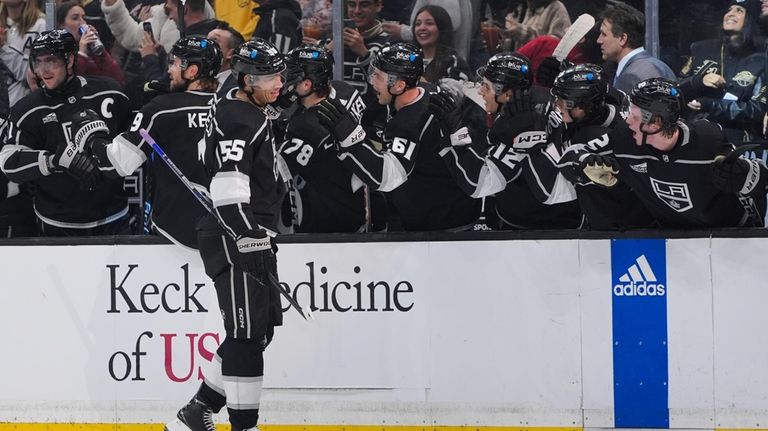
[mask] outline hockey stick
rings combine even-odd
[[[142,137],[152,148],[189,191],[193,194],[200,204],[204,206],[209,213],[214,216],[219,224],[230,237],[231,239],[236,240],[232,235],[216,212],[212,200],[199,190],[193,187],[191,183],[181,171],[165,153],[153,138],[148,133],[145,129],[140,129],[139,133]],[[286,299],[290,304],[305,320],[314,319],[312,314],[308,307],[301,307],[295,299],[281,287],[279,283],[272,274],[268,274],[269,278],[269,286],[279,291]],[[262,281],[252,274],[245,273],[262,286],[267,286]]]
[[[562,62],[583,37],[595,26],[595,20],[590,14],[582,14],[577,19],[568,29],[554,50],[553,55],[558,61]]]

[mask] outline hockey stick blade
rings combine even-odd
[[[595,18],[588,14],[582,14],[577,19],[568,29],[556,47],[552,55],[561,62],[562,62],[583,37],[595,26]]]
[[[759,144],[747,144],[738,146],[730,153],[726,156],[720,155],[716,160],[724,157],[723,162],[725,163],[729,163],[733,162],[747,152],[753,150],[758,149],[763,146]]]
[[[169,168],[185,186],[195,197],[198,201],[217,221],[222,228],[233,241],[236,240],[220,218],[216,212],[212,202],[209,197],[205,195],[193,186],[187,178],[143,127],[139,132],[142,137],[160,157]],[[278,290],[289,303],[305,320],[314,319],[309,308],[302,308],[294,298],[280,286],[279,282],[275,279],[273,275],[269,273],[269,286]],[[252,274],[245,272],[248,276],[264,287],[266,284]]]

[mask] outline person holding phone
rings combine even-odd
[[[99,51],[92,48],[99,39],[99,35],[94,27],[86,23],[84,9],[77,0],[70,0],[59,5],[56,10],[57,28],[69,31],[78,43],[78,56],[77,67],[79,75],[88,76],[105,76],[113,79],[123,86],[125,85],[125,75],[116,61],[106,49]],[[81,27],[85,32],[81,32]]]

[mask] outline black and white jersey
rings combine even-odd
[[[192,248],[196,248],[197,240],[195,229],[198,220],[207,212],[193,195],[158,156],[153,156],[153,150],[138,132],[141,128],[146,130],[193,185],[202,190],[208,190],[209,178],[203,164],[205,145],[205,133],[209,120],[210,110],[214,97],[214,93],[194,91],[166,94],[153,98],[134,118],[129,131],[120,134],[110,144],[103,148],[104,154],[96,154],[100,161],[100,168],[105,175],[122,177],[130,175],[149,158],[150,160],[151,190],[149,191],[152,223],[156,230],[174,242]]]
[[[279,149],[280,154],[285,161],[293,178],[292,197],[294,226],[296,232],[357,232],[364,226],[366,205],[363,182],[339,160],[336,141],[321,124],[315,106],[307,109],[301,107],[289,120],[286,135]],[[359,123],[365,105],[356,89],[341,81],[332,81],[332,88],[329,97],[340,101],[352,114]]]
[[[385,33],[378,33],[370,36],[364,36],[364,43],[369,52],[368,54],[362,57],[358,57],[351,49],[345,47],[344,56],[344,81],[354,87],[360,94],[366,106],[366,110],[361,121],[368,134],[375,133],[375,127],[383,127],[383,123],[386,121],[387,113],[386,106],[382,106],[378,102],[376,94],[372,86],[368,81],[369,65],[375,53],[391,41],[391,37]]]
[[[358,177],[378,190],[390,193],[390,201],[399,213],[403,227],[407,230],[431,230],[458,229],[474,224],[480,214],[481,200],[471,198],[457,186],[440,155],[442,134],[429,105],[429,99],[426,88],[418,87],[419,95],[413,102],[397,111],[388,119],[383,134],[383,151],[379,151],[368,141],[342,150],[340,158]]]
[[[71,138],[71,120],[74,115],[87,109],[95,111],[106,123],[110,131],[110,138],[127,129],[131,116],[128,110],[128,100],[117,83],[110,79],[98,77],[83,77],[75,76],[53,95],[49,95],[42,90],[38,90],[23,98],[12,107],[4,145],[0,153],[0,167],[10,180],[17,183],[34,182],[34,205],[36,214],[44,223],[61,228],[90,228],[103,225],[123,217],[129,212],[123,189],[123,178],[107,179],[90,191],[81,189],[79,183],[67,173],[50,173],[46,163],[46,154],[53,154],[67,146]]]
[[[231,234],[238,237],[249,231],[263,229],[271,236],[276,235],[281,206],[286,190],[284,182],[279,172],[276,148],[272,133],[271,124],[263,109],[234,97],[238,89],[234,89],[213,105],[210,123],[206,133],[205,165],[212,177],[209,189],[217,213]]]
[[[541,201],[542,197],[545,203],[569,202],[576,198],[590,228],[600,230],[620,230],[638,227],[650,227],[653,223],[653,219],[629,186],[622,182],[609,189],[605,189],[584,179],[580,172],[578,159],[586,147],[594,147],[596,152],[608,155],[608,150],[603,148],[612,142],[632,140],[632,135],[615,105],[606,105],[603,110],[592,119],[576,123],[567,124],[557,121],[558,114],[550,114],[548,127],[555,126],[550,131],[550,146],[530,157],[528,165],[524,171],[529,185]]]
[[[717,124],[706,121],[678,122],[679,134],[677,144],[670,152],[661,152],[648,145],[638,146],[632,142],[614,141],[612,150],[620,165],[619,180],[628,184],[635,192],[662,227],[694,228],[756,226],[762,226],[762,214],[765,209],[764,194],[757,202],[751,198],[741,197],[718,190],[713,184],[711,164],[716,156],[729,153],[733,147],[726,139],[722,130]]]

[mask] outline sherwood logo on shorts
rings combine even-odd
[[[665,295],[666,289],[665,285],[659,282],[645,255],[644,254],[635,259],[635,263],[631,264],[625,273],[619,277],[619,283],[614,284],[613,293],[616,296],[660,296]]]

